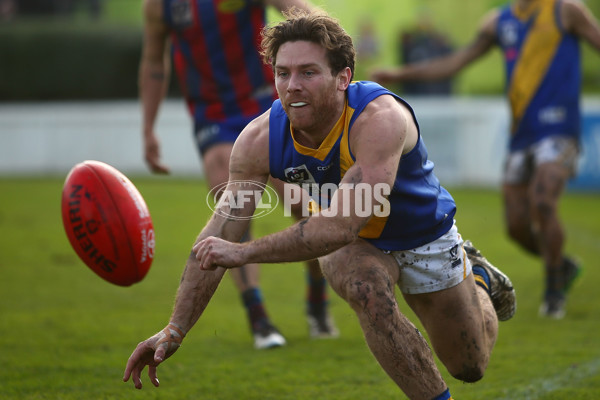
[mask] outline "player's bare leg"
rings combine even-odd
[[[407,302],[420,319],[428,334],[435,352],[451,374],[457,379],[467,382],[474,382],[482,378],[488,363],[491,352],[496,340],[498,328],[498,320],[489,295],[482,287],[475,285],[472,272],[463,282],[451,288],[433,293],[410,295],[403,295]]]
[[[558,163],[544,163],[537,168],[532,180],[529,190],[529,195],[533,226],[538,233],[538,239],[539,249],[546,268],[547,275],[549,279],[550,290],[560,290],[558,279],[560,266],[562,262],[562,250],[564,242],[564,233],[559,219],[557,210],[559,198],[563,191],[567,176],[563,168]]]
[[[319,259],[323,272],[331,286],[353,309],[357,315],[367,343],[372,353],[385,371],[410,399],[431,399],[441,394],[447,388],[435,364],[433,355],[427,343],[411,322],[400,312],[395,295],[395,284],[399,277],[398,265],[392,256],[384,254],[362,240],[358,239],[350,245]]]
[[[307,271],[307,279],[308,281],[306,299],[307,305],[307,318],[310,337],[315,339],[334,338],[339,337],[339,332],[331,315],[328,309],[329,300],[327,290],[327,282],[321,271],[320,265],[317,259],[306,261]]]
[[[529,185],[525,183],[521,184],[505,184],[503,185],[504,207],[508,236],[518,244],[525,250],[535,255],[540,255],[538,238],[536,233],[533,229],[530,203],[529,196]]]
[[[260,268],[258,264],[249,264],[238,268],[230,269],[229,272],[242,298],[243,303],[247,311],[249,321],[257,349],[262,349],[281,346],[285,344],[285,340],[271,322],[263,303],[262,296],[259,286],[259,276]],[[222,143],[211,146],[202,156],[205,174],[210,189],[227,182],[229,177],[229,161],[233,145],[232,143]],[[251,238],[248,233],[244,240]]]
[[[540,314],[560,319],[564,314],[565,293],[571,283],[577,275],[579,268],[572,260],[563,254],[565,236],[558,213],[559,201],[570,173],[569,169],[559,162],[549,162],[541,164],[537,167],[529,184],[505,184],[503,188],[506,214],[509,236],[525,249],[532,253],[541,257],[544,265],[545,285],[544,300],[540,309]]]
[[[576,271],[565,271],[570,260],[566,260],[563,251],[565,240],[565,234],[558,213],[559,200],[564,190],[570,171],[558,162],[547,162],[539,165],[536,169],[529,190],[529,194],[533,226],[538,233],[538,243],[541,256],[544,262],[546,275],[546,290],[544,302],[540,310],[541,314],[560,319],[564,314],[565,293],[572,277],[568,276],[569,272],[576,273]]]
[[[562,249],[564,241],[564,235],[557,211],[558,202],[567,180],[567,173],[562,166],[557,163],[547,163],[539,166],[529,184],[504,184],[504,196],[506,217],[509,236],[525,249],[533,254],[541,256],[546,264],[551,266],[560,264],[562,260]]]

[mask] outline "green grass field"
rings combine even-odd
[[[354,314],[341,299],[331,295],[332,312],[343,335],[337,340],[310,341],[304,319],[305,278],[301,264],[269,265],[262,269],[263,292],[271,315],[290,343],[282,349],[260,352],[253,349],[244,313],[231,279],[225,279],[203,317],[188,336],[179,352],[160,367],[161,388],[154,388],[145,377],[143,391],[136,391],[131,383],[121,382],[125,362],[137,343],[163,327],[168,319],[183,265],[195,236],[208,218],[205,202],[206,186],[202,181],[162,178],[133,179],[147,201],[154,220],[157,238],[156,259],[145,280],[129,288],[116,287],[100,279],[80,262],[66,239],[59,213],[62,179],[0,179],[0,399],[29,399],[291,399],[372,399],[405,398],[369,354]],[[515,318],[500,325],[500,335],[485,378],[477,384],[461,384],[443,371],[455,399],[600,399],[600,272],[597,267],[600,253],[599,195],[567,194],[561,206],[569,239],[567,250],[581,257],[586,270],[570,296],[567,317],[559,321],[541,319],[536,316],[542,289],[541,265],[508,242],[503,231],[499,192],[462,189],[453,191],[459,207],[457,218],[462,235],[472,239],[488,258],[509,273],[517,289],[519,306]],[[289,223],[278,212],[256,222],[256,236],[280,229]],[[401,308],[415,319],[400,299]]]

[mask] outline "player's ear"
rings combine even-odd
[[[351,82],[352,74],[352,70],[348,67],[347,67],[338,73],[337,77],[338,85],[338,89],[342,91],[345,91]]]

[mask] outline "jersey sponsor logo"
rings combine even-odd
[[[500,25],[499,30],[499,40],[503,47],[509,47],[516,46],[518,39],[518,27],[515,21],[505,21]]]
[[[567,116],[567,112],[565,107],[556,106],[558,107],[547,107],[540,110],[538,114],[539,121],[543,124],[557,124],[565,122]]]
[[[303,165],[294,167],[286,168],[284,171],[286,181],[290,183],[302,184],[305,183],[311,184],[316,182],[314,178],[304,163]]]

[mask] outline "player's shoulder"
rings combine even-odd
[[[404,132],[410,129],[415,123],[412,112],[407,103],[390,93],[381,95],[375,98],[368,103],[353,125],[350,137],[352,142],[356,140],[364,139],[373,144],[380,144],[386,147],[395,147],[391,144],[399,140],[402,135],[398,136],[398,132]]]
[[[354,110],[359,117],[363,117],[380,108],[382,104],[393,104],[393,100],[396,95],[388,89],[378,83],[370,81],[356,81],[351,83],[347,89],[347,96],[346,96],[348,107]]]
[[[403,114],[403,110],[408,107],[393,94],[391,93],[383,93],[370,101],[365,107],[363,113],[359,117],[365,119],[372,118],[375,116],[392,116],[398,114],[398,113]]]
[[[234,151],[238,157],[244,158],[247,156],[248,158],[263,157],[268,158],[269,144],[269,116],[270,110],[268,110],[253,120],[246,126],[238,137],[234,145]]]

